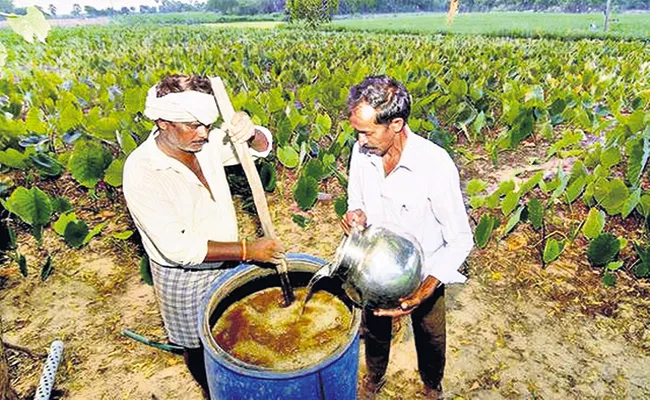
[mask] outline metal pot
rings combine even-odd
[[[410,295],[421,284],[421,270],[423,258],[423,252],[418,242],[413,236],[393,227],[375,225],[369,227],[363,231],[353,229],[349,236],[343,240],[336,252],[336,259],[329,272],[330,276],[337,275],[342,279],[345,292],[352,302],[361,307],[390,309],[400,305],[399,299]]]

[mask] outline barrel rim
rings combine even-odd
[[[348,338],[347,342],[318,364],[298,369],[282,371],[278,371],[249,364],[235,358],[220,347],[212,335],[209,324],[210,315],[208,310],[212,298],[215,294],[217,289],[229,280],[241,274],[249,272],[258,266],[242,263],[237,267],[220,276],[211,286],[203,297],[198,327],[200,339],[205,351],[210,354],[210,358],[226,368],[241,375],[253,377],[257,379],[280,380],[278,379],[296,378],[309,375],[324,369],[342,357],[358,338],[361,321],[361,311],[353,307],[351,311],[353,320],[350,332],[356,332]],[[317,257],[301,253],[287,253],[287,261],[301,261],[312,262],[324,266],[327,262]],[[253,368],[245,368],[249,365]]]

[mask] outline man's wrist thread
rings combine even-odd
[[[241,241],[241,259],[242,261],[246,261],[247,259],[247,252],[246,243],[246,239],[245,239]]]

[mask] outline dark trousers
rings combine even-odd
[[[435,389],[440,383],[443,377],[446,357],[446,328],[444,290],[444,284],[435,290],[433,295],[422,303],[413,311],[411,315],[417,354],[419,374],[426,386]],[[365,339],[365,349],[366,363],[370,379],[377,382],[384,376],[388,365],[392,332],[392,317],[378,317],[373,314],[372,310],[364,309],[364,318],[366,330]]]
[[[209,390],[204,360],[204,350],[202,346],[198,348],[185,348],[183,356],[188,369],[195,380],[199,384],[203,390],[204,397],[209,396]]]

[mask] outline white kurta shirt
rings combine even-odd
[[[192,267],[202,263],[207,254],[209,240],[219,242],[232,242],[238,240],[238,227],[230,190],[223,167],[239,163],[234,148],[223,131],[214,128],[209,135],[209,141],[196,155],[206,180],[214,196],[214,200],[195,174],[179,161],[166,155],[157,146],[155,129],[145,141],[129,155],[124,167],[123,191],[132,217],[141,234],[144,247],[151,260],[162,266],[179,266]],[[253,157],[265,157],[271,149],[272,137],[267,128],[255,127],[264,133],[269,143],[268,150],[262,153],[250,150]],[[211,268],[215,268],[215,263],[211,263]]]
[[[238,233],[237,222],[224,167],[239,163],[231,143],[222,130],[212,130],[209,136],[209,142],[196,154],[203,173],[212,192],[214,199],[192,171],[175,159],[168,156],[159,149],[155,141],[157,134],[153,131],[149,138],[129,155],[124,168],[123,190],[129,210],[140,233],[144,247],[150,259],[155,293],[170,342],[190,348],[200,347],[198,328],[199,317],[206,292],[224,271],[221,262],[203,263],[207,253],[208,241],[228,242],[237,241]],[[255,127],[266,135],[269,144],[267,151],[260,153],[250,149],[254,157],[266,156],[271,148],[272,139],[269,131],[261,127]]]
[[[350,167],[348,189],[348,210],[362,209],[366,214],[368,225],[377,224],[397,225],[400,229],[413,235],[420,243],[425,256],[422,272],[423,279],[430,274],[444,284],[465,282],[466,278],[458,271],[473,246],[473,238],[461,193],[458,171],[451,158],[444,149],[412,132],[407,127],[407,141],[398,163],[388,176],[385,175],[382,158],[363,151],[356,143],[353,149]]]

